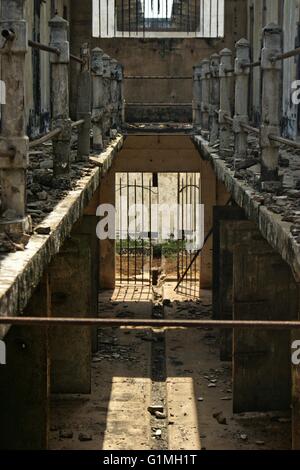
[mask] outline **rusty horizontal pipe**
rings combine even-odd
[[[278,55],[270,60],[273,62],[275,62],[277,61],[286,59],[294,57],[300,55],[300,47],[299,47],[285,53]]]
[[[110,327],[130,327],[153,328],[210,328],[233,329],[252,329],[287,330],[300,329],[300,321],[265,321],[255,320],[249,321],[201,320],[186,320],[178,319],[168,320],[146,319],[120,319],[90,318],[31,317],[0,317],[0,325],[16,325],[39,326],[47,327],[52,326],[96,326],[105,328]]]
[[[136,102],[138,103],[126,103],[126,106],[130,106],[131,107],[135,106],[140,107],[178,107],[182,106],[184,107],[188,107],[192,106],[192,103],[140,103]]]
[[[70,59],[81,64],[81,65],[85,65],[85,63],[86,63],[84,59],[82,59],[79,57],[72,54],[70,54]]]
[[[84,124],[86,122],[84,121],[86,120],[82,119],[71,123],[71,128],[75,128],[80,126]]]
[[[48,52],[53,53],[57,55],[60,55],[61,51],[57,48],[56,48],[30,40],[29,39],[28,44],[29,46],[36,49]]]
[[[246,131],[250,133],[260,134],[258,133],[260,133],[260,129],[253,127],[245,123],[240,123],[240,126]]]
[[[29,149],[35,148],[36,147],[50,140],[60,134],[62,129],[61,128],[57,128],[45,135],[40,138],[30,142],[29,145]]]
[[[273,135],[275,134],[270,134],[269,137],[269,139],[283,144],[295,149],[299,150],[300,148],[300,143],[298,143],[292,140],[284,138],[284,137]]]
[[[127,80],[192,80],[193,77],[191,76],[124,76],[124,79]]]
[[[225,114],[224,117],[224,118],[228,123],[233,124],[234,120],[234,119],[229,116]]]
[[[261,63],[260,61],[255,61],[257,62],[254,62],[246,64],[241,64],[241,68],[243,69],[250,68],[260,67]]]

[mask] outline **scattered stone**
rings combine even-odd
[[[208,388],[216,388],[216,384],[214,383],[210,383],[209,385],[208,383]]]
[[[155,417],[158,419],[163,420],[167,418],[166,414],[164,412],[156,411],[155,413]]]
[[[159,429],[155,431],[155,437],[160,438],[162,434],[162,431]]]
[[[46,201],[48,198],[47,192],[46,191],[42,191],[38,193],[37,192],[37,196],[40,201]]]
[[[256,445],[260,446],[264,446],[265,444],[265,442],[263,441],[256,441]]]
[[[204,398],[203,397],[199,397],[198,400],[200,402],[204,402]]]
[[[219,424],[223,425],[227,425],[227,420],[225,416],[224,418],[223,412],[217,412],[219,413],[214,413],[213,416],[217,421]]]
[[[246,441],[248,440],[248,436],[245,434],[241,434],[240,437],[241,440]]]
[[[86,442],[94,440],[93,439],[91,435],[83,433],[80,433],[78,437],[78,440],[82,442]]]
[[[61,430],[59,433],[59,437],[62,439],[72,439],[74,435],[72,431],[66,430]]]

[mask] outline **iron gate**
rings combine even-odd
[[[179,293],[194,297],[199,297],[200,291],[200,262],[199,258],[191,264],[198,247],[195,243],[198,219],[197,211],[201,202],[200,174],[191,174],[123,173],[116,175],[116,280],[119,285],[154,285],[166,278],[171,281],[177,282],[183,277],[178,289]],[[165,226],[168,214],[161,209],[170,207],[168,225]]]

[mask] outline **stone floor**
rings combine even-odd
[[[140,329],[112,328],[99,331],[99,352],[94,355],[92,366],[92,394],[88,396],[55,396],[52,402],[51,449],[84,449],[95,450],[170,449],[174,450],[221,449],[287,449],[291,448],[290,416],[280,413],[232,415],[231,364],[220,362],[218,348],[218,332],[210,329],[168,330],[163,333],[146,331]],[[163,318],[209,318],[211,314],[211,293],[203,290],[201,299],[196,302],[174,293],[174,283],[166,283],[161,292],[163,297],[153,296],[151,287],[128,286],[116,289],[113,296],[111,292],[100,293],[100,315],[104,317],[150,318],[160,305]],[[161,405],[166,415],[159,418],[150,414],[147,408],[151,405]]]

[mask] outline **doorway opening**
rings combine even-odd
[[[201,200],[201,186],[200,173],[116,173],[115,185],[116,189],[116,219],[115,223],[116,231],[116,286],[123,286],[139,285],[144,286],[157,286],[167,281],[177,283],[181,280],[177,293],[198,298],[200,294],[200,256],[196,256],[202,243],[204,230],[203,215]]]

